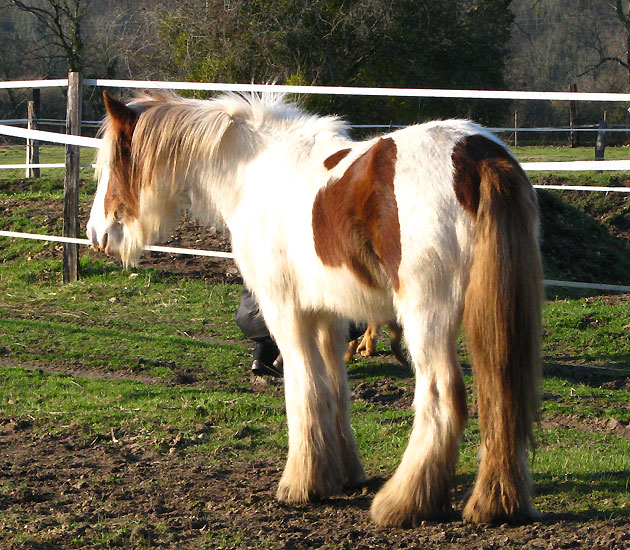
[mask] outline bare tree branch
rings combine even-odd
[[[9,4],[23,11],[32,15],[50,32],[55,44],[62,49],[70,71],[79,71],[83,65],[83,43],[81,33],[81,24],[87,12],[88,7],[92,0],[76,0],[71,4],[66,0],[46,0],[48,7],[43,7],[19,0],[8,0]]]

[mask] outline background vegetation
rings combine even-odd
[[[572,84],[582,91],[627,91],[630,84],[627,54],[630,1],[600,2],[565,0],[274,0],[137,0],[131,3],[120,0],[0,0],[0,78],[7,79],[64,77],[69,67],[80,67],[87,77],[240,82],[268,82],[329,85],[426,87],[494,89],[567,90]],[[567,102],[501,102],[395,99],[317,98],[308,98],[309,107],[326,113],[337,112],[355,123],[407,123],[434,117],[468,116],[487,124],[511,125],[515,109],[523,126],[568,124]],[[607,108],[610,123],[627,123],[629,116],[624,107],[580,104],[579,118],[582,123],[598,123]],[[0,91],[0,117],[6,118],[24,117],[29,91]],[[46,116],[61,116],[64,111],[62,92],[46,91],[42,102]],[[98,93],[88,96],[84,118],[100,118],[102,110]]]

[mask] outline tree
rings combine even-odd
[[[183,0],[163,14],[160,34],[166,56],[172,60],[169,71],[172,78],[207,81],[246,82],[252,81],[303,84],[398,87],[464,87],[499,88],[504,85],[503,72],[511,21],[510,0],[231,0]],[[429,116],[445,116],[452,113],[453,102],[374,99],[312,97],[307,100],[310,106],[330,112],[337,111],[356,120],[368,120],[378,116],[380,122],[409,122]],[[471,104],[460,101],[459,111],[471,112]]]
[[[50,0],[25,2],[21,0],[8,0],[8,4],[35,17],[38,21],[48,32],[49,44],[59,51],[67,63],[69,71],[81,71],[84,63],[83,55],[84,51],[84,46],[81,29],[82,23],[93,0]]]
[[[622,18],[628,19],[628,2],[580,0],[513,0],[512,5],[515,19],[505,77],[510,88],[515,89],[550,91],[566,91],[575,85],[578,90],[588,92],[622,92],[628,90],[628,71],[622,64],[626,63],[628,38]],[[564,126],[569,124],[569,105],[565,102],[520,102],[518,106],[519,124],[526,126]],[[621,105],[581,102],[579,106],[579,123],[599,123],[604,107],[608,112],[609,122],[628,123],[627,112]],[[551,139],[558,139],[561,135],[547,134]],[[590,134],[581,134],[582,139],[590,138]]]
[[[621,55],[616,55],[608,53],[608,47],[598,38],[595,48],[598,52],[600,59],[594,66],[588,69],[589,72],[604,64],[612,62],[623,68],[626,74],[626,78],[630,83],[630,2],[627,2],[625,8],[621,0],[612,0],[607,3],[614,10],[614,14],[621,26],[621,33],[623,36],[623,42],[625,46],[625,52]]]
[[[19,79],[61,78],[66,76],[69,70],[82,72],[85,77],[113,78],[130,75],[118,70],[117,65],[121,58],[120,35],[124,34],[126,20],[135,18],[129,16],[129,2],[121,0],[38,0],[0,0],[3,27],[0,36],[0,51],[4,52],[0,60],[0,73],[6,80]],[[60,90],[44,89],[42,93],[42,102],[49,117],[65,117],[65,100]],[[27,90],[14,93],[5,91],[3,95],[8,97],[8,102],[0,102],[0,111],[13,116],[24,116],[26,107],[24,101],[31,92]],[[86,97],[84,113],[86,118],[97,118],[102,115],[103,109],[100,93],[95,93]],[[145,0],[135,0],[131,9],[142,10]]]

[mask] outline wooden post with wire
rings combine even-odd
[[[64,191],[64,213],[63,236],[77,238],[79,234],[78,207],[79,174],[80,168],[80,147],[75,145],[66,145]],[[81,135],[82,97],[82,79],[80,73],[71,71],[68,76],[66,134]],[[78,280],[79,244],[64,243],[63,268],[63,283],[72,282]]]
[[[606,129],[608,128],[607,119],[607,113],[608,112],[604,111],[602,120],[599,124],[596,142],[595,151],[595,160],[600,161],[604,160],[605,156],[606,138]]]
[[[40,178],[40,169],[31,167],[34,164],[39,164],[39,142],[30,138],[26,140],[26,162],[27,166],[25,172],[25,178]],[[27,101],[27,129],[32,130],[37,130],[37,119],[39,115],[39,101],[34,100]],[[39,92],[39,90],[34,90],[34,98],[40,94],[35,95],[35,91]]]
[[[579,132],[575,130],[578,123],[578,112],[577,101],[571,100],[569,103],[569,113],[570,135],[571,148],[579,147]],[[569,87],[569,91],[575,93],[577,92],[577,85],[573,84]]]

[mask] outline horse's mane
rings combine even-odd
[[[203,100],[184,98],[171,92],[153,92],[138,93],[126,105],[138,115],[133,133],[128,177],[131,196],[140,199],[145,213],[142,217],[142,229],[137,232],[139,242],[132,245],[132,239],[127,239],[130,251],[122,253],[131,257],[147,242],[164,238],[176,223],[182,211],[188,210],[202,222],[215,224],[219,229],[223,221],[214,210],[216,192],[226,194],[226,187],[218,184],[222,181],[234,181],[234,174],[272,140],[284,143],[290,138],[305,143],[314,143],[314,137],[320,133],[347,135],[347,125],[337,117],[318,117],[307,113],[278,93],[246,94],[225,93],[211,100]],[[123,145],[114,123],[108,115],[100,132],[104,142],[97,155],[96,165],[98,178],[120,158]],[[230,187],[228,192],[237,197],[239,190]],[[202,185],[188,185],[194,181]]]
[[[230,157],[246,158],[255,153],[259,141],[280,128],[286,131],[292,128],[312,136],[322,131],[346,135],[348,129],[347,124],[337,117],[319,117],[308,114],[296,104],[287,101],[285,94],[267,92],[259,94],[248,94],[224,93],[211,100],[188,99],[167,91],[144,91],[134,96],[126,105],[139,115],[133,136],[132,155],[132,166],[135,184],[140,188],[150,185],[154,181],[157,169],[163,171],[168,165],[168,172],[179,180],[186,176],[191,168],[192,159],[207,158],[219,170]],[[105,141],[97,156],[97,173],[110,164],[116,135],[107,116],[100,133]]]

